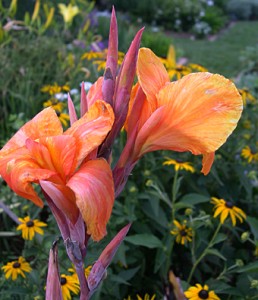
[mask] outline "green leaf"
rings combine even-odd
[[[215,240],[214,240],[212,245],[218,244],[219,243],[227,239],[227,235],[222,233],[220,233],[216,236]]]
[[[195,193],[191,193],[183,196],[179,201],[179,203],[187,204],[188,206],[192,207],[197,204],[208,202],[210,201],[210,197],[208,196],[203,195]]]
[[[162,247],[162,244],[160,240],[155,236],[151,234],[137,234],[135,235],[129,236],[125,238],[125,242],[126,241],[135,245],[139,246],[143,246],[149,248],[157,248]]]
[[[227,259],[216,249],[208,249],[206,253],[209,255],[213,255],[217,256],[223,260],[226,261]]]
[[[253,262],[242,267],[237,270],[238,273],[251,272],[258,272],[258,261],[254,262]]]
[[[248,216],[246,220],[248,223],[252,232],[255,237],[255,239],[257,239],[258,241],[258,219],[251,217]]]

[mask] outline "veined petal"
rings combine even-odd
[[[151,104],[152,110],[155,110],[157,106],[157,101],[156,97],[160,89],[165,86],[166,83],[170,81],[168,74],[162,62],[150,49],[146,48],[141,48],[139,51],[137,65],[137,74],[139,82],[143,90]]]
[[[97,80],[90,88],[88,92],[87,97],[88,107],[92,106],[97,100],[103,100],[102,88],[103,82],[103,78],[102,76],[97,79]]]
[[[54,108],[49,107],[44,109],[31,120],[21,127],[19,131],[14,135],[2,149],[0,152],[0,160],[9,152],[21,147],[25,145],[27,138],[34,140],[36,140],[41,137],[49,136],[53,136],[62,134],[63,132],[62,126],[56,114]]]
[[[196,155],[201,154],[205,154],[203,171],[207,173],[212,163],[212,153],[222,145],[235,128],[242,112],[242,99],[233,83],[222,76],[203,72],[188,75],[176,82],[168,84],[160,91],[157,97],[158,103],[162,103],[162,106],[157,109],[145,123],[140,130],[136,142],[136,152],[140,152],[140,156],[147,152],[164,149],[165,150],[172,150],[181,152],[185,151],[189,151]]]
[[[74,192],[76,196],[76,203],[80,211],[87,226],[87,233],[92,236],[93,240],[98,241],[103,238],[106,233],[106,225],[110,217],[114,201],[114,190],[112,174],[109,164],[103,159],[89,160],[82,166],[80,168],[68,182],[67,184]]]
[[[28,159],[20,159],[16,160],[14,159],[10,161],[7,165],[7,172],[1,174],[3,178],[15,193],[22,197],[30,200],[40,207],[43,207],[43,203],[35,191],[31,183],[37,183],[41,180],[47,179],[56,174],[56,172],[49,170],[45,169],[41,169],[36,162],[32,159],[26,158]]]
[[[58,208],[66,215],[68,219],[70,219],[72,223],[75,223],[78,218],[79,211],[76,205],[76,201],[74,193],[70,188],[64,185],[58,184],[56,184],[52,182],[42,180],[40,183],[41,186],[46,193],[51,199]]]
[[[70,135],[76,138],[79,149],[77,160],[77,166],[81,163],[84,158],[93,150],[101,144],[110,130],[113,124],[114,120],[114,115],[111,106],[103,101],[96,101],[89,109],[88,111],[82,118],[75,122],[73,124],[65,133],[65,135]]]
[[[40,160],[40,165],[44,168],[56,171],[62,180],[64,184],[70,176],[74,171],[76,167],[77,161],[76,157],[79,149],[75,137],[67,135],[63,135],[61,136],[48,137],[39,139],[39,143],[33,141],[33,145],[30,148],[32,155],[39,163]]]

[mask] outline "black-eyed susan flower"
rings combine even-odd
[[[245,146],[242,150],[241,152],[241,156],[247,160],[249,164],[250,163],[253,161],[258,161],[258,152],[253,151],[249,146]]]
[[[32,270],[29,263],[27,262],[26,262],[25,258],[24,258],[20,256],[17,260],[10,262],[9,261],[6,265],[2,266],[2,270],[4,271],[6,279],[9,279],[11,276],[11,278],[14,282],[18,277],[20,275],[24,278],[26,277],[25,272],[30,273]]]
[[[54,110],[59,111],[63,111],[63,110],[65,107],[65,103],[63,102],[58,101],[56,98],[52,98],[48,100],[43,103],[43,106],[44,108],[49,107],[51,106]]]
[[[156,296],[155,294],[151,296],[149,294],[145,294],[142,298],[141,296],[137,294],[137,296],[136,294],[137,300],[153,300],[157,297]]]
[[[36,233],[37,233],[43,236],[44,232],[41,228],[42,227],[46,227],[47,225],[46,223],[42,222],[37,219],[30,219],[29,215],[24,218],[18,218],[21,223],[17,228],[17,230],[21,230],[22,232],[22,238],[26,240],[31,240],[34,238],[35,234]]]
[[[208,71],[207,68],[204,67],[198,64],[190,63],[192,64],[188,64],[188,67],[191,68],[192,72],[206,72]]]
[[[89,275],[92,268],[92,267],[90,264],[89,266],[85,268],[84,273],[86,278],[88,278]],[[77,275],[76,271],[74,267],[73,265],[72,267],[67,270],[73,274],[70,276],[76,276],[74,277],[78,278]]]
[[[69,115],[65,113],[58,111],[56,111],[56,113],[60,121],[63,125],[65,127],[69,126],[68,125],[68,123],[70,119]]]
[[[208,300],[220,300],[220,298],[216,295],[214,291],[208,289],[210,288],[206,285],[202,286],[201,284],[197,284],[194,286],[192,286],[184,293],[188,300],[201,300],[205,299]]]
[[[46,93],[47,93],[51,96],[55,95],[56,94],[61,93],[63,90],[63,92],[67,92],[71,90],[70,89],[69,85],[59,85],[56,83],[52,84],[54,85],[45,85],[41,88],[41,92]]]
[[[252,101],[250,102],[255,102],[256,99],[255,98],[248,89],[248,88],[245,87],[241,89],[238,89],[239,92],[242,97],[244,105],[245,103],[246,105],[247,100]]]
[[[184,170],[188,171],[192,173],[196,171],[195,170],[193,166],[192,166],[190,162],[184,162],[177,160],[172,159],[168,157],[166,157],[166,161],[162,164],[165,165],[174,165],[174,167],[175,171]]]
[[[80,290],[79,282],[77,277],[63,274],[60,277],[61,288],[63,297],[63,300],[70,300],[72,299],[71,292],[75,294],[76,295],[78,295]]]
[[[220,199],[213,197],[212,198],[211,203],[215,205],[214,219],[220,215],[220,223],[223,224],[227,218],[228,217],[230,217],[232,222],[233,227],[234,226],[236,225],[236,221],[237,219],[242,223],[246,218],[246,214],[239,208],[235,206],[234,205],[231,201],[225,201],[224,199]]]
[[[173,221],[173,222],[175,226],[173,230],[170,231],[171,234],[176,236],[176,242],[179,244],[184,245],[188,242],[190,242],[192,241],[193,231],[192,233],[192,228],[187,226],[187,222],[186,220],[181,224],[176,220]]]

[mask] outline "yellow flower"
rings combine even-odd
[[[241,156],[247,160],[249,164],[250,163],[253,161],[258,161],[258,152],[253,152],[249,146],[245,146],[242,150],[241,152]]]
[[[46,93],[47,93],[52,96],[59,93],[63,91],[67,92],[71,90],[70,89],[69,85],[65,85],[61,86],[56,83],[52,84],[54,85],[45,85],[41,88],[41,92]]]
[[[190,171],[192,173],[196,172],[195,171],[194,167],[192,166],[190,162],[180,162],[182,161],[172,159],[168,157],[164,157],[167,159],[163,164],[164,165],[174,165],[175,172],[176,171],[183,170]]]
[[[184,221],[183,224],[181,224],[176,220],[173,221],[175,228],[169,232],[173,235],[176,235],[176,242],[179,244],[183,245],[188,242],[191,242],[192,240],[193,233],[192,232],[192,228],[188,227],[187,225],[187,221]]]
[[[255,98],[250,92],[247,88],[242,88],[244,89],[238,89],[239,92],[242,97],[244,105],[245,103],[246,105],[247,100],[252,101],[250,102],[255,102],[256,99]]]
[[[189,67],[182,65],[176,65],[176,67],[174,68],[169,68],[167,69],[169,77],[171,78],[169,79],[173,79],[175,76],[177,80],[181,79],[182,77],[191,73],[191,69]]]
[[[4,270],[6,279],[9,279],[10,275],[11,277],[11,278],[14,282],[17,278],[19,274],[20,275],[24,278],[26,277],[24,272],[30,273],[32,270],[29,264],[23,257],[19,257],[18,260],[10,262],[9,262],[1,268]]]
[[[137,300],[154,300],[156,297],[155,293],[153,296],[148,295],[150,294],[145,294],[143,298],[137,294],[136,297],[137,295]]]
[[[209,300],[220,300],[220,298],[216,295],[214,291],[209,291],[209,287],[206,285],[203,286],[199,284],[195,284],[197,285],[191,287],[184,293],[188,300],[202,300],[204,299]]]
[[[91,51],[84,53],[81,58],[81,59],[85,59],[89,60],[103,58],[103,52]],[[105,56],[104,57],[105,59]]]
[[[90,264],[89,266],[85,268],[84,273],[85,273],[85,277],[88,278],[89,275],[92,268],[92,267]],[[78,279],[76,271],[73,265],[72,267],[67,270],[72,273],[74,273],[70,276],[73,276]]]
[[[92,63],[95,64],[98,66],[97,70],[100,71],[105,69],[106,67],[106,61],[104,60],[96,60]]]
[[[240,219],[238,220],[242,223],[246,218],[246,214],[239,208],[233,205],[233,203],[229,201],[225,201],[224,199],[220,199],[213,197],[211,203],[215,205],[215,207],[214,218],[215,218],[220,215],[220,223],[223,224],[225,220],[226,220],[228,216],[231,218],[232,224],[234,227],[236,224],[236,219]]]
[[[191,68],[192,72],[197,72],[195,71],[202,72],[207,72],[208,70],[204,67],[198,64],[194,64],[192,63],[187,66],[190,68]]]
[[[34,238],[35,232],[40,234],[43,235],[44,233],[44,231],[39,227],[43,227],[47,226],[47,224],[36,219],[32,220],[31,220],[29,216],[26,216],[24,219],[20,218],[19,217],[19,221],[22,223],[17,227],[17,230],[21,230],[22,232],[22,238],[26,240],[31,240]]]
[[[70,118],[68,114],[57,111],[56,112],[56,113],[60,121],[63,125],[65,127],[69,126],[68,125],[68,121],[70,120]]]
[[[49,107],[51,106],[54,110],[59,111],[63,111],[64,107],[65,107],[65,103],[63,102],[58,101],[56,98],[52,98],[48,100],[43,103],[43,106],[44,108]]]
[[[63,298],[63,300],[70,300],[72,299],[71,294],[71,292],[75,294],[76,295],[78,295],[80,290],[78,278],[76,278],[73,276],[62,274],[60,278],[61,287]]]
[[[68,24],[72,22],[75,16],[79,13],[79,9],[78,6],[73,6],[70,2],[68,6],[64,5],[66,4],[60,3],[58,5],[60,14],[62,15],[65,23]]]

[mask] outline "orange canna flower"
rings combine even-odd
[[[20,129],[0,151],[0,174],[14,192],[20,196],[29,199],[42,208],[43,203],[33,187],[33,183],[39,184],[44,191],[71,222],[75,224],[80,212],[87,226],[87,232],[95,240],[99,240],[106,234],[106,224],[110,216],[114,200],[114,191],[112,173],[107,161],[94,155],[96,149],[103,141],[113,125],[114,117],[112,107],[103,101],[95,101],[86,114],[80,119],[74,122],[70,128],[64,132],[61,124],[53,108],[49,107],[42,111]]]
[[[128,141],[134,135],[134,141],[130,145],[132,151],[126,150],[130,153],[132,164],[136,161],[143,155],[148,152],[159,150],[170,150],[182,152],[189,151],[195,155],[203,154],[203,166],[202,171],[206,176],[209,172],[214,159],[214,153],[226,140],[235,128],[240,117],[243,107],[242,100],[234,84],[229,80],[220,75],[206,72],[196,73],[190,74],[175,82],[170,82],[168,73],[159,58],[149,49],[144,48],[140,48],[137,65],[137,74],[139,83],[135,86],[130,98],[129,110],[125,126],[128,136]],[[124,164],[127,159],[123,158],[120,163]]]

